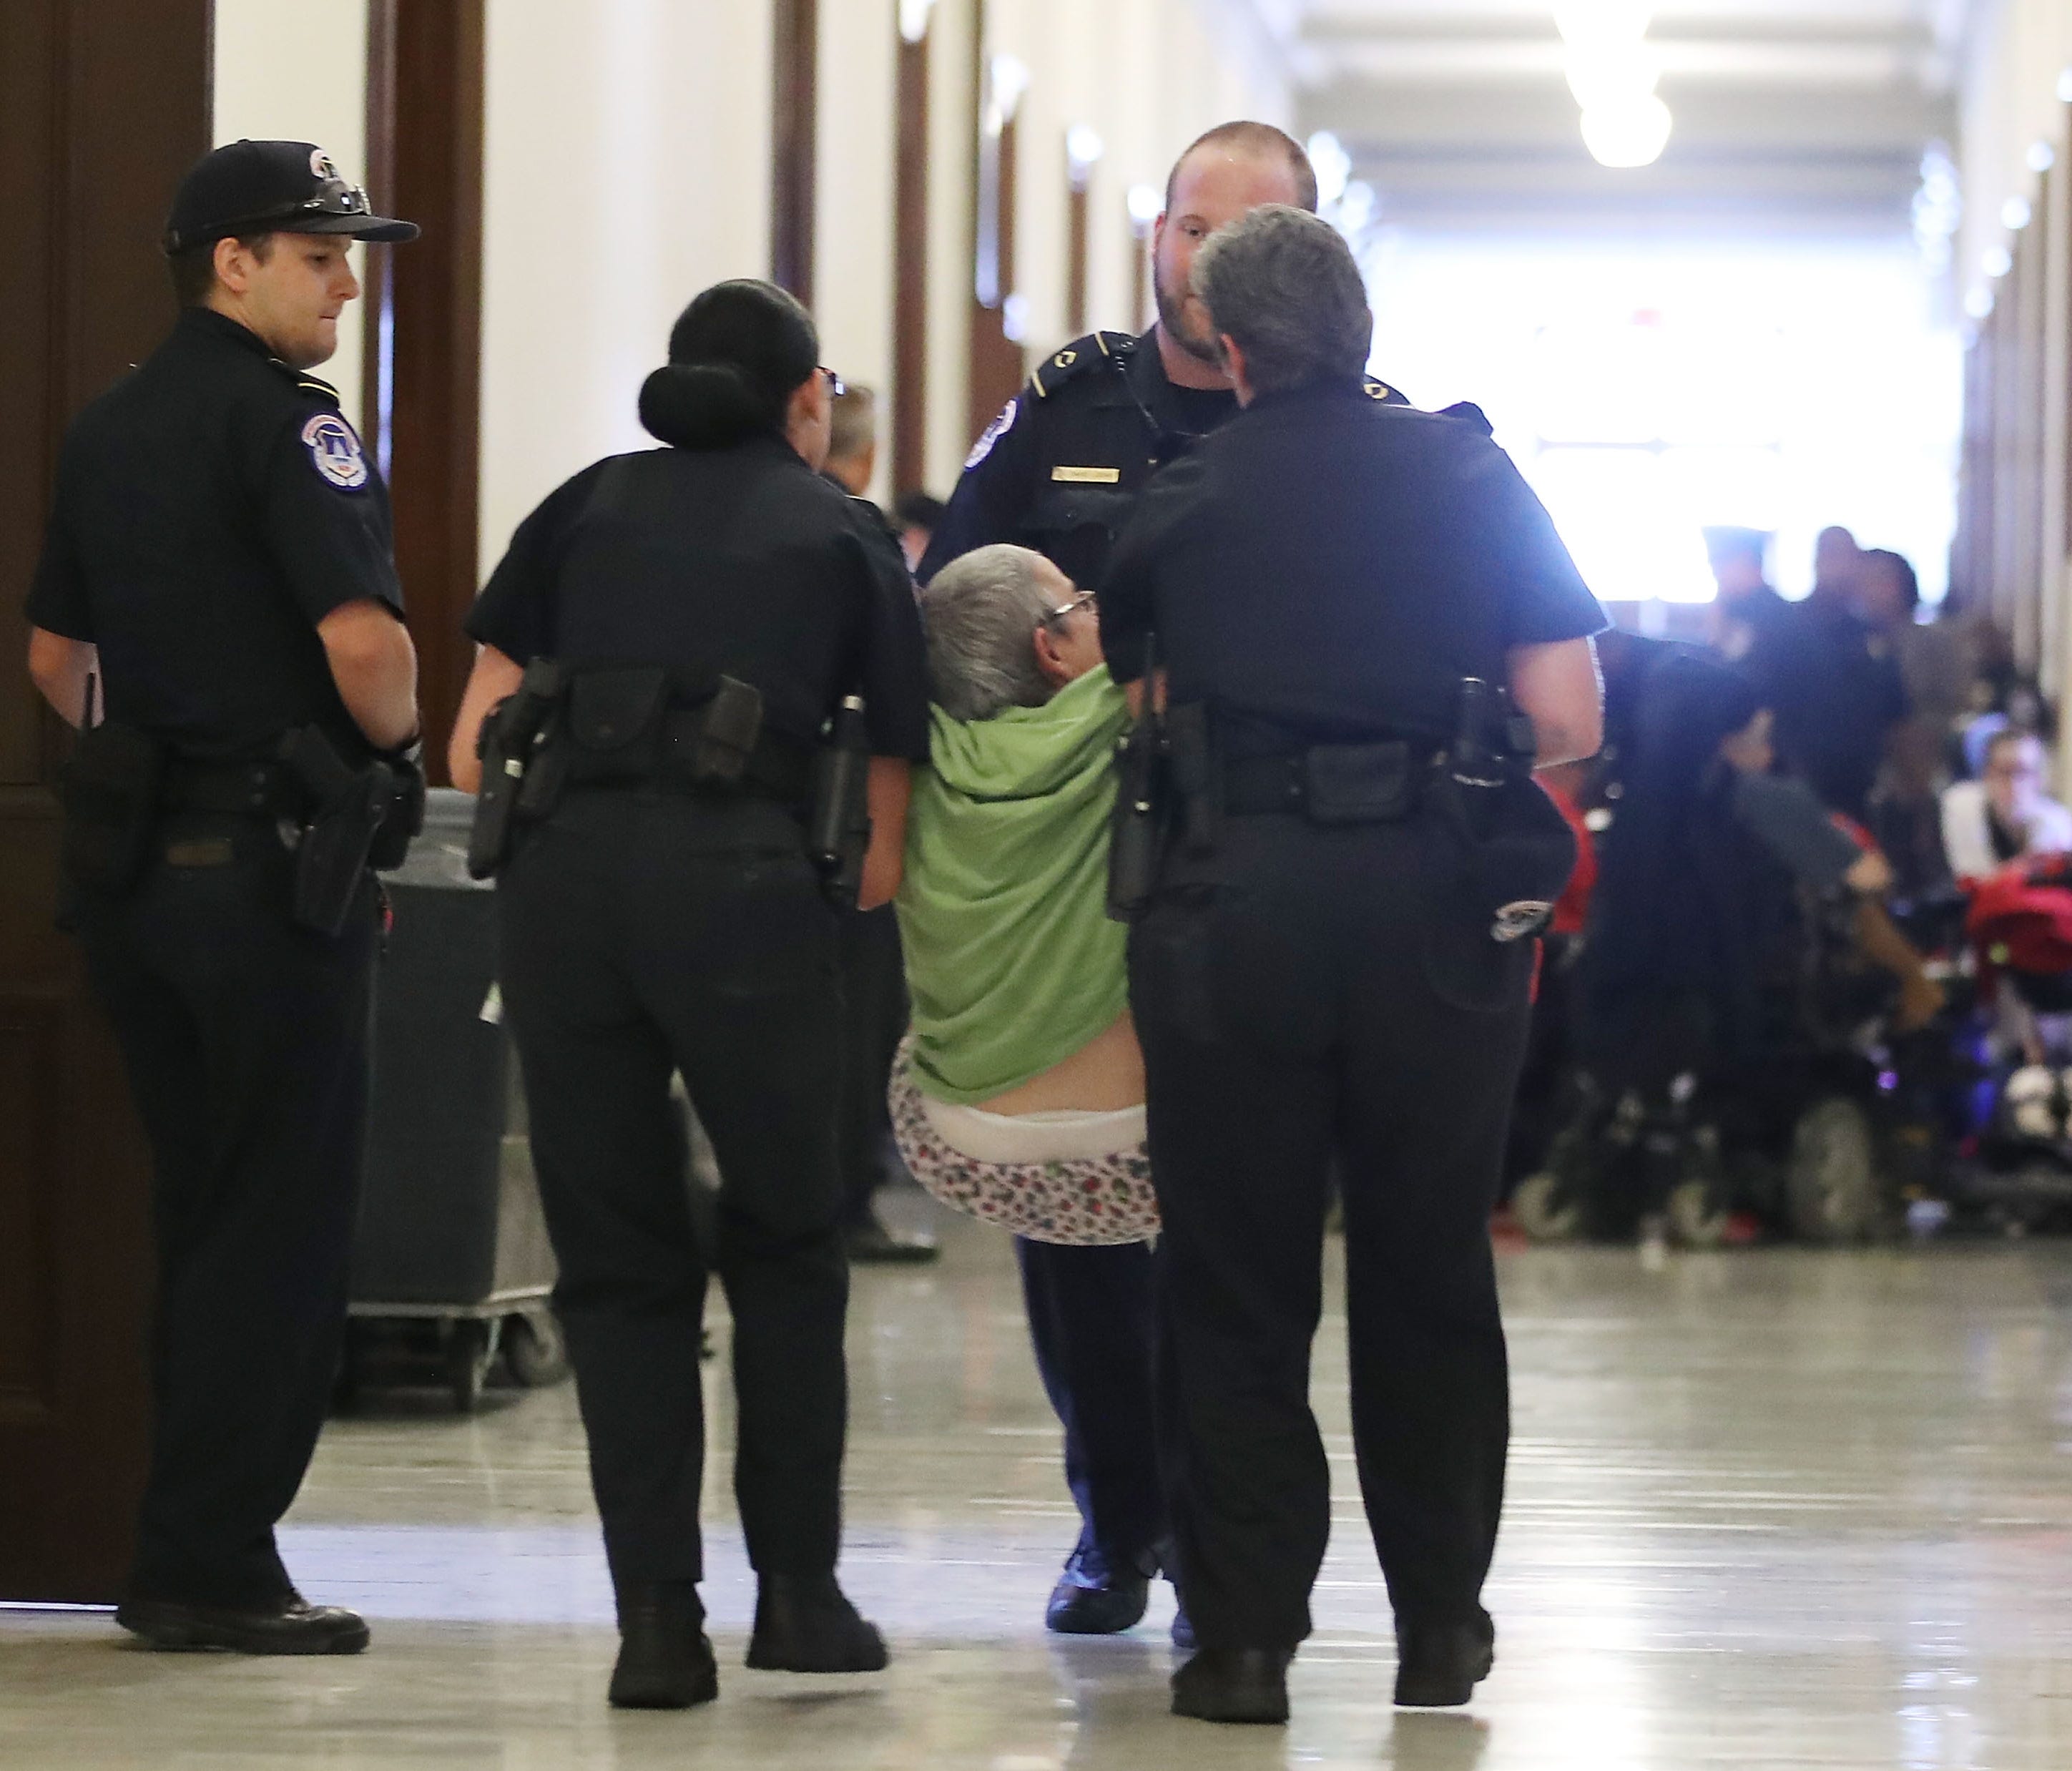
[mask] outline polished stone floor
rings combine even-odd
[[[722,1701],[691,1715],[615,1715],[602,1701],[615,1642],[571,1391],[494,1392],[479,1416],[458,1420],[437,1395],[387,1396],[330,1428],[287,1536],[290,1561],[312,1596],[356,1604],[376,1620],[374,1650],[360,1659],[298,1662],[150,1655],[121,1646],[105,1617],[0,1613],[0,1767],[359,1768],[953,1767],[989,1771],[1318,1767],[1476,1771],[1678,1771],[1696,1767],[2072,1768],[2072,1247],[2037,1242],[1837,1254],[1782,1250],[1677,1258],[1651,1272],[1629,1251],[1507,1251],[1503,1265],[1517,1381],[1513,1498],[1490,1597],[1503,1630],[1501,1663],[1468,1715],[1394,1715],[1389,1616],[1352,1484],[1336,1297],[1318,1354],[1317,1391],[1333,1454],[1338,1523],[1285,1731],[1217,1729],[1165,1714],[1166,1592],[1131,1637],[1073,1642],[1046,1637],[1039,1612],[1074,1524],[1055,1466],[1056,1436],[1027,1354],[1009,1251],[992,1232],[957,1224],[936,1269],[860,1272],[851,1332],[854,1402],[846,1583],[893,1639],[893,1669],[869,1679],[795,1679],[739,1668],[753,1596],[724,1477],[709,1485],[713,1632],[723,1663]]]

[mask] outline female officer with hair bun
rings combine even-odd
[[[732,1313],[738,1428],[734,1488],[759,1592],[748,1665],[797,1671],[873,1671],[886,1664],[885,1645],[836,1584],[846,1392],[843,1342],[847,1286],[835,1140],[841,1023],[835,908],[808,853],[804,818],[822,729],[848,696],[863,701],[873,828],[860,902],[886,902],[897,883],[910,762],[928,755],[924,651],[910,580],[890,537],[821,477],[836,389],[806,310],[771,284],[737,280],[709,288],[685,310],[639,400],[642,423],[668,447],[602,461],[558,488],[521,524],[467,623],[480,648],[452,741],[454,781],[477,790],[484,721],[500,733],[510,709],[545,705],[526,757],[527,800],[500,875],[502,992],[523,1067],[534,1158],[561,1273],[557,1296],[575,1370],[623,1637],[610,1699],[619,1707],[683,1707],[713,1698],[717,1680],[700,1600],[701,1322],[709,1268],[725,1285]],[[668,1089],[680,1071],[724,1175],[715,1244],[694,1235]]]

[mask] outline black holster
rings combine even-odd
[[[376,836],[390,816],[397,795],[397,776],[387,762],[376,761],[356,771],[348,767],[322,729],[312,725],[291,733],[282,741],[280,759],[311,807],[297,848],[291,914],[298,926],[331,938],[341,934],[368,867]]]
[[[134,727],[105,721],[80,732],[63,771],[60,790],[65,815],[60,858],[66,885],[73,892],[98,897],[119,897],[135,887],[148,862],[159,818],[170,750],[162,741]]]
[[[1120,743],[1117,754],[1117,792],[1111,818],[1107,914],[1112,919],[1128,923],[1138,918],[1146,909],[1156,886],[1160,853],[1166,759],[1161,722],[1147,701],[1145,712]]]
[[[483,879],[495,876],[508,861],[516,822],[546,816],[558,792],[557,771],[543,758],[542,750],[562,694],[560,668],[550,660],[536,660],[527,666],[517,691],[489,711],[479,733],[477,752],[483,764],[466,865],[471,877]]]
[[[871,831],[868,795],[870,741],[863,702],[853,696],[845,700],[831,721],[826,741],[816,758],[812,794],[808,819],[808,856],[822,877],[824,892],[837,909],[853,909],[857,902]]]
[[[386,812],[371,844],[368,865],[376,872],[386,872],[401,867],[407,859],[411,843],[423,828],[427,803],[427,785],[422,763],[422,743],[415,742],[380,759],[392,771],[393,789]]]
[[[1535,738],[1531,724],[1503,688],[1470,677],[1462,681],[1456,733],[1451,746],[1436,758],[1429,797],[1435,810],[1463,841],[1468,863],[1464,889],[1473,895],[1477,910],[1489,915],[1490,939],[1503,944],[1542,934],[1551,923],[1554,903],[1565,888],[1577,857],[1574,836],[1551,799],[1533,778]]]

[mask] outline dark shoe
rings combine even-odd
[[[1172,1678],[1172,1711],[1174,1715],[1220,1723],[1268,1724],[1285,1724],[1289,1715],[1285,1674],[1291,1657],[1287,1651],[1260,1649],[1211,1650],[1198,1650]]]
[[[843,1234],[851,1263],[882,1264],[917,1264],[931,1263],[939,1258],[940,1248],[932,1238],[894,1232],[874,1215],[862,1222],[849,1227]]]
[[[128,1600],[117,1608],[115,1621],[153,1649],[165,1651],[223,1650],[260,1655],[356,1654],[368,1647],[371,1634],[364,1619],[342,1607],[313,1607],[293,1593],[271,1605],[249,1609],[194,1605],[162,1600]]]
[[[714,1700],[717,1695],[717,1666],[710,1642],[703,1632],[704,1609],[693,1587],[688,1583],[669,1583],[639,1588],[622,1596],[619,1605],[621,1646],[609,1688],[609,1703],[619,1708],[681,1709]]]
[[[1081,1635],[1113,1634],[1129,1629],[1141,1620],[1149,1605],[1149,1576],[1131,1566],[1118,1571],[1083,1543],[1068,1559],[1049,1600],[1046,1614],[1046,1626],[1054,1633]]]
[[[881,1633],[857,1613],[832,1576],[809,1577],[770,1575],[761,1577],[754,1627],[745,1662],[750,1668],[807,1673],[857,1673],[879,1671],[888,1664],[889,1654]]]
[[[1191,1654],[1198,1646],[1194,1628],[1182,1602],[1176,1611],[1170,1629],[1171,1642],[1175,1649]]]
[[[1452,1707],[1470,1702],[1474,1685],[1488,1676],[1494,1665],[1494,1626],[1487,1613],[1481,1613],[1474,1622],[1444,1625],[1398,1624],[1398,1666],[1395,1694],[1396,1705],[1407,1707]]]

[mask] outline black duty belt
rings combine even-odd
[[[697,779],[696,761],[705,733],[703,708],[672,709],[662,716],[657,739],[627,746],[625,754],[596,751],[571,743],[566,780],[570,787],[656,787],[701,795],[724,795],[744,791],[791,804],[803,804],[812,797],[815,751],[810,746],[766,729],[749,754],[738,783],[722,785]]]
[[[220,762],[175,759],[167,766],[161,803],[165,812],[285,816],[296,810],[302,796],[296,783],[281,765],[269,762]]]
[[[1384,822],[1408,817],[1418,805],[1434,749],[1429,744],[1392,740],[1362,745],[1322,745],[1269,755],[1226,758],[1221,766],[1223,807],[1232,816],[1286,814],[1309,816],[1326,823]]]

